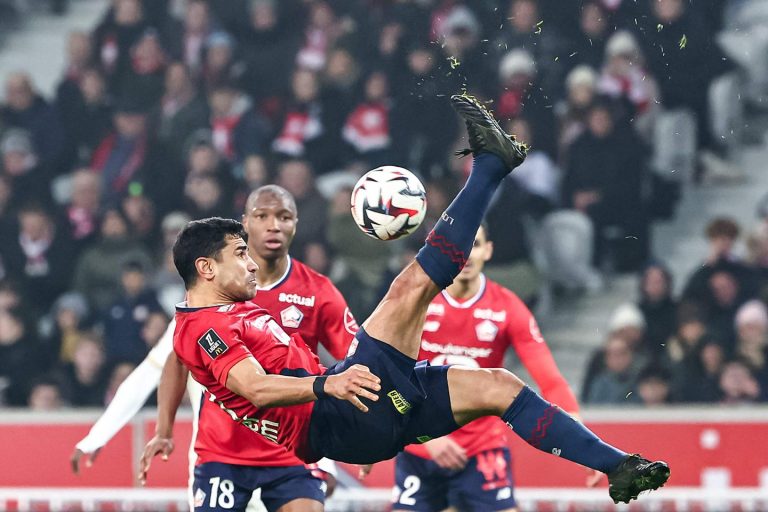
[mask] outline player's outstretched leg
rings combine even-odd
[[[475,236],[493,195],[504,178],[525,159],[527,147],[502,130],[491,114],[474,98],[467,95],[456,95],[451,98],[453,107],[466,122],[470,148],[461,153],[474,155],[473,169],[464,187],[442,215],[416,257],[416,263],[412,263],[396,278],[385,297],[363,326],[370,336],[389,344],[410,357],[417,358],[427,306],[440,290],[450,285],[464,266],[473,244]]]
[[[546,401],[522,382],[518,377],[503,369],[476,369],[453,366],[449,369],[447,378],[451,406],[456,424],[463,425],[481,416],[494,415],[501,417],[515,433],[532,446],[538,449],[608,474],[609,480],[609,494],[615,502],[627,502],[637,497],[640,492],[655,489],[663,485],[669,477],[669,466],[663,462],[651,462],[637,455],[630,455],[604,442],[580,422],[556,406]]]

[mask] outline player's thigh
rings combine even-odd
[[[504,369],[489,369],[464,367],[456,365],[449,368],[447,376],[451,407],[455,421],[460,425],[464,425],[475,419],[484,416],[500,416],[511,404],[525,385],[523,381],[510,372]]]
[[[403,270],[392,283],[387,293],[374,311],[362,325],[369,335],[392,346],[413,359],[417,358],[421,341],[421,335],[428,305],[440,290],[429,278],[415,261]]]
[[[321,479],[313,476],[309,470],[303,466],[290,466],[290,467],[270,469],[276,477],[261,487],[261,500],[269,512],[322,512],[325,498],[325,482]]]
[[[193,502],[195,512],[231,511],[238,512],[244,512],[251,498],[253,490],[238,468],[225,464],[212,462],[199,465],[195,468],[193,487]]]
[[[412,455],[406,452],[402,452],[395,458],[395,491],[393,495],[392,511],[425,512],[440,512],[448,506],[447,495],[447,475],[433,461]]]
[[[508,448],[498,448],[481,452],[471,457],[463,470],[451,478],[449,485],[448,498],[450,505],[464,512],[503,512],[516,510],[516,503],[513,490],[514,483],[513,478],[510,452]]]

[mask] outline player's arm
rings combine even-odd
[[[510,304],[509,312],[511,318],[508,328],[508,332],[512,345],[520,360],[540,389],[542,394],[546,399],[572,414],[578,414],[579,407],[574,393],[560,371],[540,331],[538,324],[530,311],[520,299],[514,297]]]
[[[343,359],[347,354],[351,343],[358,330],[358,325],[344,298],[337,288],[329,281],[323,291],[327,299],[323,304],[320,311],[321,343],[333,357],[339,360]]]
[[[336,375],[311,377],[292,377],[267,374],[257,360],[251,356],[237,362],[229,371],[226,381],[226,387],[246,399],[259,408],[265,408],[300,404],[313,401],[323,395],[328,395],[335,398],[349,401],[363,412],[368,412],[368,407],[360,401],[360,397],[375,401],[379,398],[373,393],[380,390],[380,379],[371,373],[367,367],[360,365],[354,365],[342,373]]]
[[[177,411],[182,401],[185,390],[189,372],[179,360],[175,352],[171,352],[168,357],[163,368],[158,389],[158,403],[156,433],[146,446],[140,460],[140,471],[138,477],[141,484],[145,483],[151,460],[156,455],[162,453],[163,460],[167,460],[175,447],[172,438],[173,428]]]
[[[144,360],[133,371],[118,388],[117,392],[104,412],[94,424],[86,437],[77,443],[70,459],[72,471],[77,474],[80,468],[80,460],[84,454],[90,455],[86,461],[87,467],[92,464],[101,448],[109,442],[114,436],[141,408],[146,402],[151,393],[156,389],[160,380],[163,362],[172,350],[172,339],[175,322],[171,322],[162,337]]]

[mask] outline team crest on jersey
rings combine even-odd
[[[359,331],[359,327],[354,317],[348,307],[344,310],[344,326],[346,331],[350,334],[354,335]]]
[[[283,327],[292,328],[299,328],[300,325],[305,315],[294,305],[292,305],[287,308],[283,309],[280,313],[281,321]]]
[[[213,359],[215,359],[228,350],[228,346],[215,331],[215,330],[211,328],[198,340],[198,343],[209,356]]]
[[[196,508],[201,507],[203,506],[205,502],[206,494],[202,489],[198,488],[194,496],[194,507]]]
[[[489,320],[484,320],[484,321],[476,325],[476,336],[479,341],[488,342],[493,342],[495,339],[499,329],[496,324]]]

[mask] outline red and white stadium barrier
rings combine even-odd
[[[585,472],[579,467],[532,449],[510,434],[515,467],[516,493],[522,511],[565,512],[616,510],[674,512],[768,511],[768,408],[651,409],[621,409],[584,411],[584,419],[590,427],[605,439],[627,450],[667,460],[672,468],[672,475],[665,489],[644,496],[632,506],[614,507],[608,499],[606,489],[584,489]],[[94,466],[75,476],[69,470],[69,457],[76,442],[83,437],[98,414],[94,411],[38,414],[23,411],[0,414],[0,436],[4,464],[0,465],[0,511],[130,511],[153,510],[173,511],[186,510],[187,448],[191,432],[190,416],[180,415],[175,436],[177,450],[168,462],[156,461],[152,467],[147,488],[140,488],[135,478],[138,458],[145,442],[154,432],[153,412],[147,412],[137,417],[102,450]],[[391,461],[377,464],[363,487],[354,480],[355,467],[342,465],[349,475],[342,474],[340,480],[346,484],[328,504],[327,510],[363,511],[386,510],[391,492],[393,470]]]

